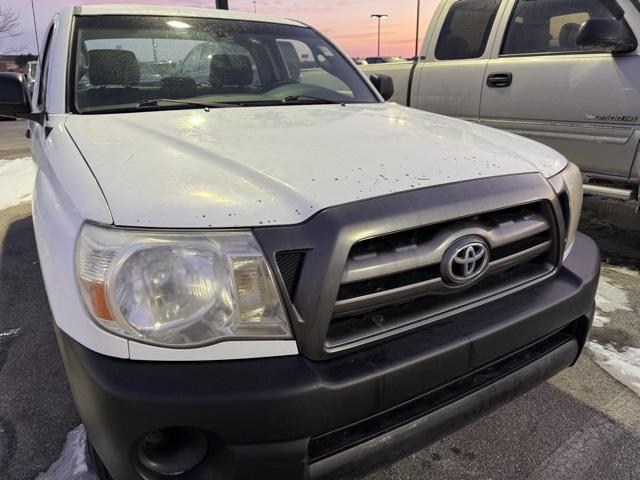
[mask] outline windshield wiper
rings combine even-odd
[[[344,103],[324,98],[301,94],[303,95],[291,95],[284,98],[280,101],[284,104],[314,103],[327,104],[333,104]]]
[[[201,108],[218,108],[239,107],[239,104],[231,103],[201,102],[184,100],[161,98],[156,99],[148,99],[138,102],[136,106],[137,109],[148,107],[159,107],[161,103],[170,103],[174,104],[181,105],[193,106]]]

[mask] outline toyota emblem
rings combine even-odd
[[[446,252],[443,258],[441,268],[441,272],[444,282],[453,286],[461,286],[473,283],[486,273],[489,265],[490,252],[487,243],[482,239],[478,237],[465,237],[453,243]]]

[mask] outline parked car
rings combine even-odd
[[[37,172],[33,200],[33,220],[41,268],[54,320],[53,325],[78,411],[87,431],[92,461],[101,479],[315,479],[354,475],[417,449],[506,402],[576,362],[592,324],[600,258],[595,242],[576,231],[583,199],[580,170],[552,149],[527,139],[490,128],[385,102],[392,94],[389,76],[367,77],[327,39],[303,23],[220,10],[152,6],[94,5],[67,8],[53,18],[44,38],[41,75],[29,106],[22,75],[0,74],[0,113],[28,119]],[[155,54],[164,61],[177,61],[196,46],[219,42],[234,46],[235,53],[211,53],[207,82],[166,71],[156,86],[140,83],[140,65]],[[291,46],[301,61],[296,67]]]
[[[362,58],[352,58],[352,59],[356,65],[367,65],[368,63],[366,59]]]
[[[389,56],[387,57],[368,57],[364,60],[369,64],[394,63],[405,62],[407,61],[404,58],[396,56]]]
[[[430,23],[417,63],[364,67],[367,74],[382,73],[393,76],[396,92],[392,100],[416,108],[474,121],[523,135],[546,144],[557,150],[582,169],[586,193],[637,199],[640,180],[640,151],[640,58],[637,48],[637,38],[640,33],[640,3],[632,0],[445,0],[439,5]]]

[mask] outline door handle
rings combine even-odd
[[[491,88],[505,88],[509,87],[512,83],[513,77],[512,73],[506,72],[499,73],[495,73],[491,74],[487,77],[487,86]]]

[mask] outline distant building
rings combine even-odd
[[[37,55],[26,54],[28,55],[20,54],[22,55],[0,55],[0,72],[11,72],[26,73],[26,65],[28,61],[37,60]]]

